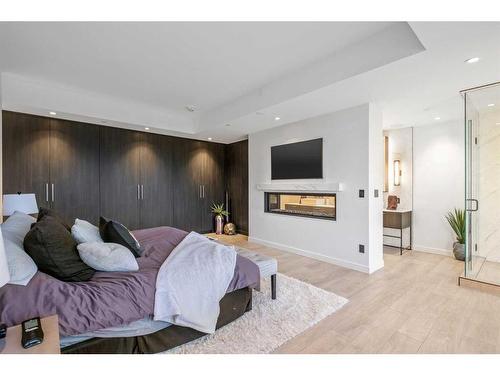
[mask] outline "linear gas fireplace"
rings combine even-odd
[[[265,192],[265,212],[288,215],[302,216],[330,220],[336,220],[336,193],[300,193],[278,192]]]

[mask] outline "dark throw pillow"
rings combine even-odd
[[[48,217],[52,217],[55,219],[60,223],[69,231],[71,231],[71,226],[67,224],[65,220],[54,210],[49,208],[40,207],[39,210],[37,221],[39,221],[45,217],[50,216]]]
[[[104,217],[100,217],[99,229],[102,239],[106,242],[116,243],[124,246],[130,250],[134,255],[136,257],[140,257],[141,251],[140,244],[130,231],[122,224],[118,222],[108,219]]]
[[[51,216],[45,216],[35,223],[24,239],[24,247],[26,251],[38,266],[39,270],[63,281],[88,281],[93,275],[95,271],[84,263],[79,256],[77,249],[77,244],[70,233],[66,229],[58,220]]]

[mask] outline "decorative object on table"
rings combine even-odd
[[[211,206],[212,213],[216,214],[214,218],[215,222],[216,234],[223,234],[224,221],[224,217],[222,216],[228,216],[228,212],[224,209],[224,205],[223,203],[219,204],[213,203],[212,208]]]
[[[234,223],[226,223],[224,226],[224,233],[227,235],[235,235],[236,233],[236,227]]]
[[[461,261],[465,261],[465,239],[466,231],[465,210],[455,208],[454,211],[450,212],[445,216],[456,236],[456,241],[453,245],[453,253],[456,259]]]
[[[36,317],[25,321],[21,323],[22,329],[22,338],[21,342],[24,349],[28,349],[42,343],[44,339],[44,335],[43,330],[41,325],[41,321],[39,317]]]
[[[2,232],[0,229],[0,287],[1,287],[10,281],[10,275],[8,267],[6,254],[4,248],[3,238],[2,236]],[[5,341],[6,327],[0,320],[0,353],[2,350],[5,345]]]
[[[393,195],[389,195],[388,198],[388,202],[387,209],[390,210],[396,210],[398,205],[398,200],[399,200],[397,196]]]
[[[38,213],[38,208],[36,200],[35,194],[32,193],[28,194],[24,194],[18,193],[16,194],[7,194],[3,195],[3,216],[10,216],[16,211],[25,213],[29,215]]]

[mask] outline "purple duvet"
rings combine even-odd
[[[27,319],[38,316],[59,315],[60,332],[63,336],[74,335],[130,323],[137,320],[153,316],[156,278],[159,269],[165,260],[180,241],[186,236],[187,232],[169,227],[156,228],[133,231],[140,244],[144,254],[138,259],[139,272],[97,272],[89,282],[63,282],[39,271],[26,286],[6,285],[0,289],[0,320],[9,326],[18,324]],[[250,286],[257,286],[259,282],[259,271],[257,265],[245,258],[238,256],[234,276],[228,288],[228,292]]]

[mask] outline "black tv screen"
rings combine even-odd
[[[288,144],[275,146],[271,147],[271,168],[272,180],[285,179],[310,179],[323,178],[322,151],[323,147],[323,138]]]

